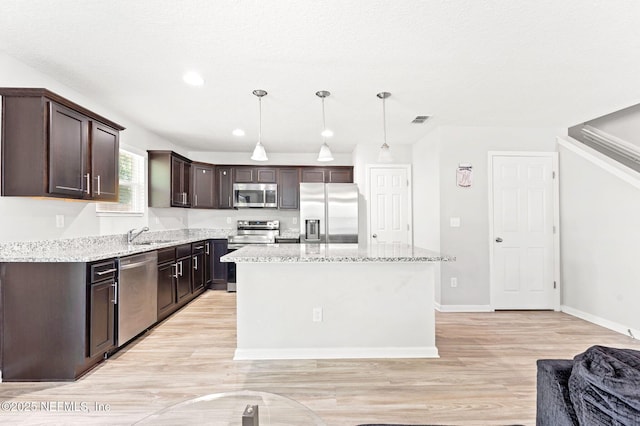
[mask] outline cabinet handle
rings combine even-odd
[[[228,206],[230,207],[232,206],[231,201],[231,196],[229,196],[228,199]]]
[[[115,282],[112,285],[112,286],[114,289],[114,299],[111,301],[115,304],[119,303],[118,302],[118,285],[117,281],[113,281]]]
[[[183,276],[183,268],[182,270],[183,266],[182,261],[180,261],[179,263],[178,261],[178,266],[179,266],[178,270],[178,274],[179,276]]]
[[[203,245],[199,246],[196,246],[195,249],[198,250],[205,248],[205,246],[201,246]]]
[[[84,176],[86,176],[86,182],[87,186],[86,193],[89,194],[90,194],[90,174],[88,173]]]
[[[100,276],[117,271],[117,268],[114,268],[110,269],[102,271],[95,273],[99,276]]]
[[[194,270],[198,270],[198,258],[196,257],[193,258],[194,262]]]
[[[172,277],[177,279],[178,277],[178,270],[177,263],[175,264],[173,264],[172,267],[175,267],[175,274],[170,275],[172,276]]]
[[[197,198],[197,194],[195,194],[194,197],[194,205],[196,206],[198,205]]]
[[[210,254],[210,243],[207,242],[205,245],[205,254],[208,255]]]
[[[101,195],[101,179],[99,174],[97,177],[97,194],[98,196]]]

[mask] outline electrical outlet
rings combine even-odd
[[[297,217],[293,217],[292,220],[292,222],[294,225],[297,224],[298,220]]]
[[[231,224],[232,220],[231,217],[227,217],[226,219],[226,223],[229,224]]]
[[[59,228],[63,228],[64,226],[64,215],[57,215],[55,216],[56,222],[56,227]]]
[[[323,318],[323,311],[321,307],[316,307],[314,308],[313,309],[313,322],[322,322]]]
[[[451,217],[450,220],[450,227],[460,227],[461,224],[460,217]]]
[[[455,277],[451,277],[450,282],[450,284],[452,288],[456,288],[458,284],[457,278]]]

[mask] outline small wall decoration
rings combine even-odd
[[[472,182],[472,167],[471,163],[459,163],[456,174],[456,180],[457,186],[462,187],[470,187]]]

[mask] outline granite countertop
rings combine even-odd
[[[207,239],[224,239],[236,230],[229,229],[184,229],[182,230],[156,231],[145,232],[135,239],[134,244],[128,244],[125,234],[67,239],[36,241],[0,243],[0,262],[88,262],[130,255]]]
[[[279,234],[276,238],[276,240],[281,239],[295,239],[299,238],[299,232],[301,232],[297,229],[281,229]]]
[[[221,262],[251,263],[272,262],[288,263],[299,262],[419,262],[454,261],[455,257],[440,254],[436,252],[411,245],[401,244],[383,244],[374,245],[358,244],[273,244],[245,246],[222,257]]]

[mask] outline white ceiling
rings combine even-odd
[[[263,100],[263,140],[268,152],[315,152],[321,144],[321,104],[314,92],[327,89],[333,94],[325,101],[327,124],[336,134],[328,141],[334,152],[350,152],[356,144],[382,144],[382,104],[375,94],[383,90],[393,93],[387,101],[388,144],[412,144],[437,125],[533,127],[566,127],[640,102],[640,2],[632,0],[504,0],[500,1],[458,0],[181,0],[0,0],[0,50],[116,110],[146,128],[193,151],[250,151],[257,139],[258,106],[252,91],[259,88],[270,92]],[[181,75],[188,70],[198,70],[207,82],[200,88],[186,86]],[[416,115],[433,115],[433,119],[422,125],[409,124]],[[241,139],[230,134],[237,126],[248,133]]]

